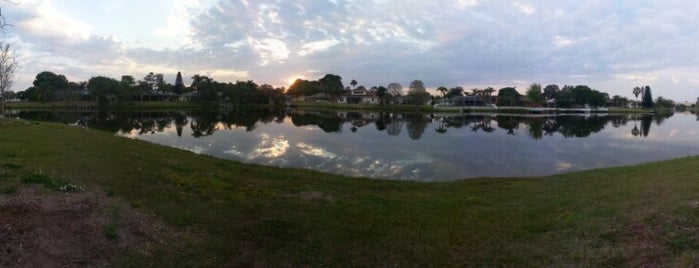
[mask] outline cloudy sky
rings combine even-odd
[[[317,79],[328,73],[341,75],[346,86],[353,79],[368,87],[398,82],[406,88],[413,79],[421,79],[429,88],[461,86],[465,88],[516,86],[522,94],[530,83],[570,85],[585,84],[601,91],[633,98],[632,87],[650,84],[654,94],[680,101],[695,101],[699,94],[699,4],[689,0],[627,1],[590,0],[586,1],[534,0],[527,1],[443,0],[235,0],[225,1],[157,0],[139,1],[123,0],[103,1],[81,0],[14,0],[17,4],[0,0],[3,16],[15,27],[6,27],[0,37],[17,51],[22,67],[14,91],[21,91],[29,86],[37,73],[46,70],[65,75],[72,81],[84,81],[93,76],[102,75],[119,79],[124,73],[141,79],[149,72],[163,73],[171,84],[178,70],[187,78],[195,74],[207,75],[219,81],[253,80],[257,82],[288,87],[295,78]]]

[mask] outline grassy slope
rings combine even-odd
[[[356,266],[481,266],[486,265],[549,266],[590,265],[594,266],[690,264],[699,262],[699,234],[697,230],[699,197],[699,158],[695,157],[628,167],[606,169],[541,178],[519,179],[482,179],[443,183],[396,182],[344,177],[298,169],[283,169],[241,164],[138,141],[115,137],[107,133],[55,124],[18,121],[0,121],[0,170],[0,191],[19,184],[19,174],[39,172],[91,187],[100,187],[138,207],[154,212],[170,224],[199,231],[203,239],[191,242],[190,252],[175,252],[164,245],[159,254],[152,256],[125,255],[124,264],[183,265],[245,265],[281,266],[294,265]]]

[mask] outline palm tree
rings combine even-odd
[[[445,97],[448,91],[449,90],[445,87],[440,87],[436,89],[438,90],[437,91],[443,94],[443,97]]]
[[[643,91],[644,90],[640,87],[635,87],[633,90],[633,94],[635,95],[636,101],[636,107],[638,106],[638,102],[637,101],[638,95],[642,93]]]

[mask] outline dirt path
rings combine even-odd
[[[85,191],[77,193],[65,193],[52,191],[36,186],[28,186],[20,189],[14,194],[0,195],[0,267],[63,267],[86,266],[107,266],[118,265],[118,257],[127,252],[149,255],[155,246],[168,242],[174,233],[154,216],[146,215],[97,191]]]

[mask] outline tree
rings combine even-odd
[[[5,26],[13,26],[12,24],[8,24],[3,14],[2,15],[2,10],[0,7],[0,29],[4,29]]]
[[[323,88],[323,92],[334,98],[338,97],[342,94],[344,87],[342,83],[342,78],[338,75],[330,74],[326,74],[323,78],[319,79],[319,81]],[[355,84],[352,86],[356,85],[356,81],[352,80]]]
[[[445,97],[447,98],[451,98],[461,96],[463,96],[464,89],[461,87],[457,86],[457,87],[450,88],[448,93],[447,93]]]
[[[156,74],[152,72],[149,72],[143,79],[145,83],[149,85],[150,89],[150,90],[154,92],[159,90],[159,87],[165,83],[164,79],[162,74]]]
[[[214,91],[214,87],[213,85],[215,81],[209,77],[196,74],[191,77],[192,81],[191,87],[196,90],[198,99],[200,101],[206,106],[210,105],[214,101],[216,100],[216,95]]]
[[[38,74],[33,82],[34,87],[36,88],[36,99],[42,102],[50,101],[52,98],[53,92],[60,90],[65,90],[68,86],[68,81],[66,77],[62,75],[58,75],[49,71],[45,71]]]
[[[637,100],[639,94],[641,94],[643,90],[642,87],[634,87],[633,91],[632,92],[635,96]]]
[[[12,86],[14,81],[14,77],[15,73],[19,67],[16,58],[14,51],[10,50],[9,44],[5,44],[4,47],[0,40],[0,106],[2,106],[0,112],[4,113],[5,92],[10,90]],[[4,24],[4,17],[0,23]]]
[[[389,91],[390,94],[395,97],[400,96],[403,94],[402,87],[399,83],[390,83],[387,87]]]
[[[425,87],[422,81],[420,80],[415,80],[411,82],[407,95],[412,102],[416,105],[422,105],[426,103],[431,97],[431,95],[427,92]]]
[[[287,91],[287,94],[293,96],[309,96],[318,93],[323,92],[323,86],[320,82],[316,81],[312,81],[300,79],[297,79],[289,88]]]
[[[131,98],[134,93],[135,87],[136,85],[136,81],[134,77],[130,75],[123,75],[119,84],[119,86],[117,94],[119,98],[119,102],[126,99]]]
[[[556,99],[557,95],[557,94],[560,90],[558,86],[559,85],[552,84],[551,85],[547,85],[543,90],[543,95],[546,100],[549,100]]]
[[[675,107],[675,103],[674,101],[670,99],[666,99],[661,96],[659,96],[656,100],[654,104],[655,107],[663,108],[668,109]]]
[[[380,102],[380,105],[384,105],[387,102],[388,90],[386,87],[380,86],[376,88],[375,93],[378,97]]]
[[[413,80],[410,85],[409,88],[408,95],[413,94],[418,94],[424,92],[426,92],[426,88],[424,87],[424,83],[420,80]]]
[[[612,97],[611,102],[611,106],[618,107],[625,107],[627,106],[629,101],[627,98],[617,95],[616,95]]]
[[[494,88],[490,87],[486,87],[488,88],[482,89],[483,98],[485,98],[484,102],[485,101],[487,103],[491,103],[491,99],[492,93],[496,92],[495,91]]]
[[[653,106],[653,101],[652,97],[651,90],[650,86],[645,86],[643,95],[642,100],[642,107],[647,108],[652,108]]]
[[[441,86],[443,87],[439,87],[435,90],[438,90],[436,91],[442,93],[443,97],[446,97],[446,93],[447,94],[449,90],[445,87]]]
[[[643,91],[644,90],[640,87],[634,87],[633,91],[632,92],[635,96],[637,102],[638,99],[638,95],[642,93]]]
[[[354,89],[358,83],[357,81],[353,79],[354,80],[351,80],[350,84]]]
[[[97,100],[99,104],[104,105],[111,104],[113,100],[117,97],[117,92],[119,91],[120,83],[118,80],[111,78],[100,76],[92,77],[88,82],[87,86],[88,90],[93,97]]]
[[[567,86],[567,85],[563,87],[563,89],[556,93],[556,107],[563,108],[570,108],[574,105],[573,100],[571,92],[573,88],[572,86]]]
[[[176,76],[175,84],[173,89],[174,93],[178,94],[182,94],[184,90],[185,86],[184,85],[182,76],[181,72],[178,71],[177,75]]]
[[[526,95],[530,102],[535,106],[540,106],[543,104],[544,98],[543,93],[542,95],[541,85],[536,83],[532,83],[529,87],[526,93]]]
[[[518,103],[521,96],[514,87],[507,87],[499,90],[498,93],[497,105],[500,106],[514,106]]]

